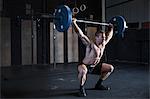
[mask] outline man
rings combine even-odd
[[[100,61],[104,51],[106,44],[109,42],[113,35],[113,25],[111,24],[109,24],[107,32],[97,31],[95,34],[95,42],[90,41],[88,37],[85,35],[84,34],[77,24],[75,18],[73,18],[73,26],[75,30],[75,31],[83,43],[86,47],[85,56],[81,63],[78,66],[78,78],[80,82],[80,88],[79,95],[81,96],[85,96],[87,95],[85,89],[84,90],[84,85],[86,81],[87,76],[87,72],[93,71],[93,69],[97,66],[101,67],[100,68],[99,70],[100,74],[100,77],[98,81],[95,86],[95,89],[100,90],[109,90],[110,88],[102,85],[102,81],[103,81],[113,72],[114,68],[111,64],[103,63]]]

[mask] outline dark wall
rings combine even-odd
[[[47,6],[47,0],[4,0],[3,4],[3,8],[4,8],[2,12],[2,16],[6,17],[10,17],[11,19],[11,59],[12,65],[18,65],[22,64],[21,57],[21,21],[17,21],[19,20],[24,19],[31,19],[30,15],[26,15],[26,4],[31,4],[31,10],[33,10],[36,17],[37,12],[38,13],[42,13],[42,12],[46,13],[48,9]],[[36,29],[40,31],[39,33],[37,30],[37,47],[38,47],[37,51],[38,63],[49,63],[49,29],[49,20],[47,19],[41,19],[40,24],[39,24],[40,26],[41,27]],[[18,25],[19,23],[19,27]]]
[[[46,1],[48,2],[48,11],[49,13],[53,13],[54,12],[54,8],[55,8],[60,5],[65,5],[69,6],[71,10],[75,7],[75,1],[76,1],[76,7],[80,8],[81,5],[84,4],[86,5],[86,10],[82,12],[83,11],[79,11],[78,15],[77,16],[77,17],[82,18],[86,17],[89,18],[89,15],[92,14],[94,15],[94,19],[99,19],[100,21],[101,17],[101,0],[94,0],[94,2],[91,0],[58,0],[59,1],[55,0],[50,0]]]
[[[47,5],[45,5],[43,1],[45,0],[4,0],[3,1],[3,8],[2,15],[5,16],[11,17],[12,16],[24,16],[26,13],[26,4],[31,4],[31,8],[33,9],[35,13],[40,12],[42,12],[44,7],[47,7]],[[47,0],[44,1],[48,2],[47,1]]]
[[[119,38],[118,38],[114,36],[110,42],[107,46],[106,51],[107,49],[107,54],[108,60],[113,60],[113,61],[117,60],[130,61],[140,62],[144,62],[148,63],[149,59],[149,30],[147,29],[143,29],[139,30],[126,30],[125,33],[125,37],[123,39]]]
[[[101,0],[93,0],[95,1],[91,0],[88,0],[88,14],[87,12],[88,15],[93,14],[94,15],[94,19],[99,20],[101,20],[102,13],[101,15],[102,11],[101,6],[102,8],[101,4]]]
[[[53,13],[55,8],[60,5],[67,5],[72,9],[75,5],[75,0],[3,0],[3,7],[2,16],[6,17],[10,17],[12,21],[11,22],[11,36],[12,40],[11,45],[11,49],[12,55],[11,53],[12,60],[12,64],[16,65],[17,64],[21,64],[21,21],[18,22],[17,20],[26,19],[27,16],[27,19],[31,19],[31,17],[30,15],[26,15],[26,4],[31,4],[31,10],[33,10],[35,16],[40,13],[48,13],[52,14]],[[40,27],[38,28],[37,26],[37,59],[39,64],[45,63],[49,63],[49,56],[48,56],[50,51],[49,44],[49,20],[45,19],[41,19],[39,23]],[[99,0],[95,0],[94,2],[90,0],[76,0],[77,5],[76,5],[79,9],[82,4],[85,4],[87,8],[86,10],[82,12],[80,11],[78,15],[77,14],[77,18],[89,18],[89,15],[92,14],[94,15],[94,19],[101,19],[101,1]],[[80,46],[82,46],[81,43],[79,43],[79,50],[81,54],[80,55],[79,54],[80,58],[84,56],[82,54],[84,50]],[[85,29],[84,24],[82,24],[81,27],[83,30],[84,31]],[[19,24],[19,26],[16,26],[16,24]],[[17,32],[17,36],[16,34]]]
[[[14,65],[20,65],[21,63],[21,20],[19,18],[15,17],[11,19],[11,64]]]
[[[3,0],[3,11],[2,12],[4,16],[12,16],[23,15],[25,12],[24,8],[25,10],[25,1],[23,0]]]

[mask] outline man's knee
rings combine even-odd
[[[112,65],[110,65],[110,72],[113,72],[114,70],[114,66]]]
[[[86,74],[87,74],[87,69],[85,65],[79,65],[78,68],[79,73]]]
[[[101,70],[101,72],[113,72],[114,70],[114,69],[113,65],[109,64],[103,63]]]
[[[82,72],[84,75],[87,74],[87,69],[83,69]]]

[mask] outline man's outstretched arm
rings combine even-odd
[[[113,36],[113,26],[114,25],[110,24],[109,23],[108,30],[106,33],[106,45],[108,43]]]
[[[76,20],[77,19],[73,18],[73,23],[72,21],[73,25],[73,26],[75,30],[75,31],[83,43],[83,44],[88,45],[90,45],[91,41],[89,39],[83,32],[79,27],[76,22]]]

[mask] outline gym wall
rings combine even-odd
[[[53,28],[53,23],[50,23],[50,63],[53,63],[54,61],[54,52],[55,54],[56,63],[64,63],[64,49],[65,51],[64,46],[64,33],[60,32],[59,33],[56,29],[54,32]],[[77,62],[78,60],[78,38],[76,34],[72,29],[72,26],[70,26],[68,30],[68,35],[67,39],[68,43],[67,46],[68,44],[67,54],[68,52],[68,62]],[[53,35],[54,37],[54,33],[55,31],[56,33],[55,43],[54,42],[53,37],[54,39]],[[55,45],[55,47],[54,49],[54,43]],[[55,51],[53,50],[55,49]]]
[[[73,29],[71,25],[70,28],[68,30],[68,62],[78,62],[78,37],[74,30]]]
[[[150,1],[148,0],[116,0],[110,1],[112,0],[106,0],[106,19],[108,20],[112,17],[118,15],[124,16],[125,20],[126,19],[128,27],[128,29],[126,29],[124,38],[123,39],[119,39],[114,37],[111,41],[111,42],[108,46],[107,51],[108,59],[112,61],[116,61],[136,63],[144,63],[148,64],[149,62],[149,36],[150,26],[149,8]],[[144,24],[146,25],[143,25]]]
[[[51,23],[50,24],[50,62],[53,63],[54,61],[54,53],[55,55],[55,59],[56,63],[63,63],[64,61],[63,55],[64,56],[63,54],[64,50],[64,42],[63,41],[64,37],[62,32],[58,32],[56,29],[55,31],[53,29],[53,25],[55,24]],[[55,36],[55,42],[54,39],[54,32],[55,32],[56,35]]]
[[[119,15],[124,16],[127,21],[127,23],[133,23],[138,22],[140,23],[150,21],[149,18],[149,7],[150,1],[148,0],[106,0],[106,19],[108,20],[113,16]]]
[[[97,27],[88,26],[87,29],[87,35],[94,43],[95,39],[95,34],[97,30]]]
[[[11,65],[11,34],[10,29],[11,31],[10,27],[11,29],[10,24],[10,18],[5,18],[7,17],[3,18],[5,17],[0,17],[0,60],[1,60],[0,64],[1,62],[0,66],[7,66]]]
[[[32,40],[31,25],[31,21],[29,20],[22,20],[21,25],[21,50],[22,54],[21,52],[22,60],[22,65],[31,64],[32,64]]]

